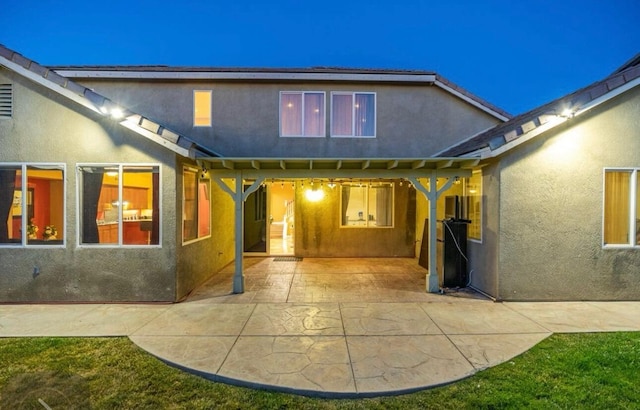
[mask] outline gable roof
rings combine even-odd
[[[236,68],[214,67],[181,67],[158,65],[150,66],[54,66],[50,68],[60,74],[70,78],[99,79],[148,80],[203,80],[244,81],[263,82],[268,81],[289,82],[296,81],[339,82],[396,83],[433,85],[461,99],[494,117],[502,121],[509,120],[513,116],[507,112],[451,82],[435,72],[418,70],[378,69],[334,67],[290,68]]]
[[[185,157],[194,158],[198,156],[219,156],[216,152],[196,143],[187,137],[171,130],[156,122],[140,114],[121,106],[88,88],[74,82],[50,69],[43,66],[0,44],[0,65],[65,97],[105,117],[110,117],[119,122],[119,124]]]
[[[440,152],[435,155],[441,157],[478,156],[485,158],[494,157],[542,133],[563,123],[571,118],[578,116],[594,107],[615,97],[640,84],[640,52],[606,78],[513,118],[507,121]]]

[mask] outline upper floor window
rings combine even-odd
[[[280,136],[305,137],[324,137],[325,133],[325,92],[288,92],[280,92]]]
[[[115,164],[90,164],[88,165],[79,165],[77,170],[79,198],[78,205],[80,244],[113,245],[160,245],[160,167],[156,165],[133,164],[129,165]]]
[[[376,93],[345,92],[332,92],[331,119],[331,137],[375,137],[376,133]]]
[[[0,222],[0,245],[64,245],[65,209],[64,199],[65,195],[65,164],[0,164]]]
[[[603,228],[603,245],[634,246],[640,246],[640,169],[606,169],[604,175],[604,205]]]
[[[382,182],[380,183],[371,183],[367,184],[349,183],[342,184],[341,191],[341,227],[393,227],[393,184]]]
[[[194,120],[194,126],[200,126],[207,127],[212,125],[212,92],[209,90],[202,91],[196,90],[194,93],[194,102],[193,106]]]
[[[12,84],[0,84],[0,118],[12,118],[13,98],[13,91]]]
[[[210,183],[210,179],[199,179],[199,170],[192,168],[183,168],[183,216],[182,220],[183,228],[183,242],[187,242],[202,238],[211,236],[211,212]]]

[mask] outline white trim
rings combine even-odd
[[[472,105],[500,119],[505,122],[511,119],[484,105],[479,102],[460,92],[437,80],[433,84],[452,94]]]
[[[182,156],[187,158],[191,158],[194,156],[190,150],[182,147],[164,138],[159,135],[145,129],[139,126],[134,117],[129,117],[119,123],[124,127],[127,128],[136,133],[151,140],[164,147]]]
[[[71,78],[97,78],[120,79],[156,79],[189,80],[265,80],[288,81],[339,81],[362,82],[398,82],[431,83],[436,82],[436,75],[422,73],[412,74],[390,73],[377,73],[373,74],[363,73],[321,73],[299,72],[235,71],[152,71],[100,70],[60,69],[54,71],[60,75]]]
[[[279,137],[284,138],[326,138],[326,91],[303,91],[287,90],[279,92],[279,101],[278,105],[279,109]],[[294,94],[301,95],[301,121],[302,119],[301,128],[301,135],[293,135],[283,134],[282,129],[282,98],[283,94]],[[305,94],[322,94],[322,105],[323,109],[322,124],[322,131],[320,135],[304,135],[305,127]]]

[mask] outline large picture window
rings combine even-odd
[[[80,233],[79,243],[83,245],[130,246],[160,245],[160,167],[156,165],[133,164],[129,165],[117,164],[101,165],[78,165],[78,180],[79,200],[78,209]]]
[[[64,244],[65,226],[65,206],[64,202],[65,194],[65,164],[0,164],[0,222],[0,246],[9,245],[39,245],[48,246]]]
[[[393,227],[393,184],[381,182],[365,184],[351,183],[342,184],[341,191],[341,227],[365,227],[367,228]]]
[[[331,117],[331,137],[376,137],[376,93],[338,92],[332,93]]]
[[[324,137],[325,133],[325,92],[280,92],[280,135],[284,137]]]
[[[183,242],[187,242],[211,236],[211,216],[210,180],[200,180],[198,170],[190,168],[184,168],[183,175]]]
[[[603,228],[603,244],[617,246],[640,246],[640,180],[638,176],[640,169],[606,169],[604,175],[604,205]]]

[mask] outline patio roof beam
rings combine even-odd
[[[364,178],[391,179],[398,179],[402,178],[407,179],[411,177],[420,178],[426,178],[435,173],[438,178],[461,177],[470,177],[472,172],[471,169],[452,168],[444,169],[421,169],[411,170],[395,168],[387,170],[373,169],[358,170],[342,169],[338,170],[330,169],[263,169],[243,170],[243,176],[248,179],[264,178],[275,179],[320,178],[332,179],[349,178],[359,179]],[[234,178],[237,170],[223,169],[215,169],[209,168],[209,172],[217,177],[224,178]]]

